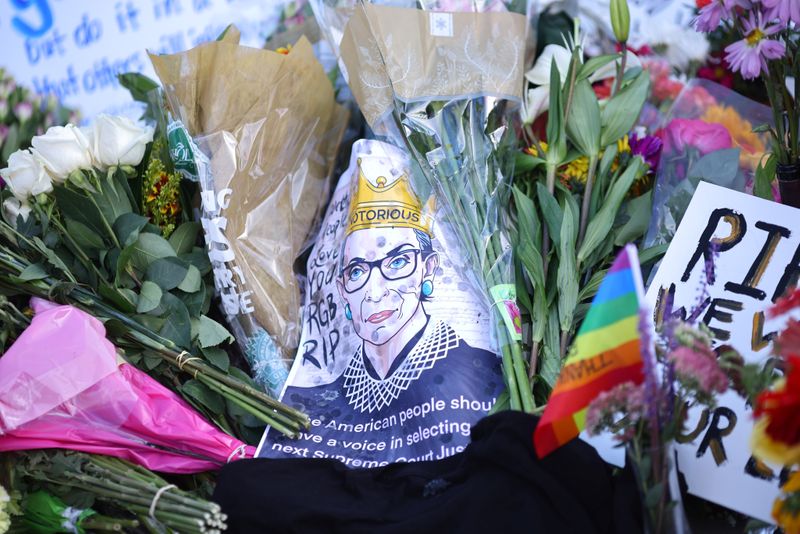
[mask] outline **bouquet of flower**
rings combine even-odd
[[[218,505],[199,497],[193,493],[179,489],[150,471],[120,459],[74,452],[54,451],[16,453],[11,467],[12,485],[25,491],[29,499],[41,489],[59,498],[71,507],[69,518],[77,527],[87,528],[86,522],[90,522],[93,516],[80,520],[88,508],[101,504],[115,513],[127,513],[138,519],[110,520],[134,529],[134,522],[144,526],[151,532],[168,531],[192,533],[218,533],[226,528],[226,517]],[[20,522],[24,525],[29,525],[32,519],[26,509],[26,517]]]
[[[32,140],[33,148],[11,154],[8,167],[0,171],[8,186],[2,192],[4,221],[0,221],[0,287],[5,294],[22,294],[71,303],[101,319],[129,360],[155,374],[225,430],[255,439],[259,430],[247,430],[268,422],[290,435],[305,424],[306,418],[261,393],[229,366],[228,356],[220,346],[233,338],[223,326],[208,316],[213,289],[210,263],[198,240],[199,224],[188,220],[187,202],[179,201],[177,179],[166,151],[165,133],[160,129],[154,141],[154,129],[139,126],[128,119],[101,115],[88,130],[72,125],[54,127]],[[191,374],[193,380],[182,381],[177,377],[178,373]]]
[[[797,55],[800,50],[800,7],[795,0],[718,0],[710,3],[701,9],[694,23],[695,29],[702,32],[713,32],[721,25],[740,39],[725,47],[725,60],[732,70],[747,80],[763,79],[773,114],[772,124],[759,125],[757,130],[770,133],[771,139],[771,151],[780,186],[782,202],[794,206],[800,206],[800,102],[797,89],[800,85],[800,62]],[[794,86],[791,90],[786,85],[787,76],[793,80]]]
[[[589,404],[586,414],[586,429],[591,435],[610,431],[620,443],[624,444],[628,459],[632,461],[645,507],[645,522],[649,527],[648,532],[674,532],[674,528],[686,521],[680,506],[680,494],[671,447],[672,441],[681,438],[688,411],[696,406],[714,408],[715,397],[728,389],[730,380],[723,367],[725,362],[736,363],[738,355],[728,350],[719,357],[711,347],[711,337],[705,327],[696,328],[686,323],[674,322],[665,324],[657,341],[655,355],[650,348],[649,320],[644,316],[640,322],[645,380],[640,384],[625,382],[599,395]]]
[[[647,228],[651,199],[649,192],[652,177],[658,165],[661,143],[657,138],[632,131],[649,92],[649,75],[636,66],[636,57],[622,48],[620,53],[596,57],[584,62],[580,36],[576,31],[566,48],[551,44],[551,53],[542,56],[527,77],[541,83],[534,91],[543,90],[546,71],[549,99],[545,139],[539,139],[532,129],[527,127],[520,133],[530,148],[518,156],[514,192],[516,227],[514,239],[519,271],[524,275],[518,284],[520,301],[531,317],[531,344],[530,373],[539,375],[537,395],[546,400],[559,374],[566,349],[613,257],[615,249],[640,238]],[[613,85],[608,97],[601,100],[591,86],[591,80],[613,78]],[[627,34],[625,18],[612,9],[612,20],[618,20],[618,40],[625,42]],[[640,261],[647,263],[657,257],[659,250],[640,251]]]
[[[152,469],[165,472],[191,473],[215,469],[233,460],[253,455],[254,449],[212,427],[173,393],[143,372],[128,364],[118,362],[116,349],[105,337],[105,330],[99,321],[74,307],[60,306],[38,300],[32,304],[37,313],[32,322],[0,360],[0,451],[64,448],[123,457]]]
[[[30,147],[32,137],[41,134],[50,127],[78,121],[78,115],[70,109],[60,106],[55,96],[42,97],[34,94],[26,87],[18,85],[12,76],[0,67],[0,169],[7,164],[10,155],[19,149],[24,149]]]
[[[513,163],[512,137],[508,120],[520,98],[526,35],[526,6],[501,2],[429,2],[419,10],[369,3],[356,5],[341,40],[341,55],[351,88],[367,120],[378,133],[389,136],[395,144],[406,147],[420,170],[413,185],[419,199],[427,199],[432,194],[465,254],[474,284],[494,313],[495,330],[511,408],[532,411],[534,404],[520,342],[522,331],[516,302],[512,245],[503,209],[510,196],[511,167]]]

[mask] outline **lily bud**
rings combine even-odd
[[[616,39],[621,43],[627,42],[629,36],[630,24],[630,15],[627,0],[611,0],[610,5],[610,13],[612,28]]]

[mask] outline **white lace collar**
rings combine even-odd
[[[400,366],[389,376],[383,379],[376,379],[368,373],[364,363],[363,348],[359,347],[344,372],[344,391],[349,404],[361,412],[372,412],[388,406],[426,370],[432,368],[436,361],[444,359],[450,350],[458,346],[460,339],[453,329],[439,319],[432,329],[411,351]]]

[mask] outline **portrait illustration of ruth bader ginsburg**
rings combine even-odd
[[[425,306],[437,297],[437,274],[442,273],[440,253],[434,250],[432,220],[410,187],[407,170],[394,175],[386,168],[362,165],[362,158],[356,158],[357,165],[344,238],[338,257],[336,287],[348,329],[358,342],[340,376],[330,383],[311,387],[286,387],[282,400],[305,411],[311,419],[322,423],[310,430],[325,437],[315,457],[337,456],[338,451],[349,457],[399,459],[421,458],[439,448],[432,445],[468,444],[469,426],[485,414],[485,410],[474,410],[475,404],[487,409],[503,389],[499,358],[493,352],[468,345],[446,321],[446,302],[436,302],[440,317],[431,317]],[[439,409],[422,421],[429,426],[441,423],[428,440],[409,444],[403,425],[375,424],[390,421],[390,416],[432,400],[440,401]],[[359,424],[369,425],[371,438],[397,443],[398,435],[403,445],[368,454],[364,451],[339,451],[333,445],[355,437],[348,430],[357,430]],[[453,399],[466,401],[469,407],[452,403]],[[262,456],[277,456],[264,448]]]

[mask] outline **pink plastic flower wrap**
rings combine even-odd
[[[156,471],[176,473],[192,473],[216,469],[233,459],[252,457],[255,449],[214,428],[180,398],[143,372],[117,358],[116,349],[105,337],[105,329],[99,321],[77,308],[55,305],[35,298],[32,303],[36,314],[31,324],[0,359],[0,451],[52,448],[63,448],[120,457]]]
[[[653,192],[653,213],[644,243],[646,247],[670,242],[700,180],[743,192],[752,193],[754,186],[754,174],[769,148],[767,134],[754,132],[754,127],[772,123],[772,113],[768,107],[748,99],[721,85],[705,79],[694,79],[686,85],[664,118],[660,130],[655,133],[664,141]]]

